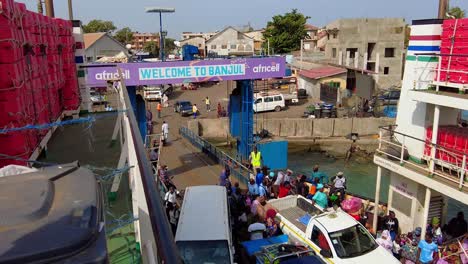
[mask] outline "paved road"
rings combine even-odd
[[[156,107],[156,103],[152,101],[149,105],[153,113],[153,119],[155,120],[154,133],[160,133],[163,119],[169,124],[169,138],[168,145],[162,149],[161,158],[161,164],[167,165],[169,169],[169,175],[174,176],[173,181],[179,189],[184,189],[188,186],[201,185],[210,185],[218,183],[218,176],[222,169],[220,165],[216,164],[197,149],[192,146],[190,142],[180,136],[178,132],[181,126],[185,126],[189,117],[181,117],[178,113],[174,113],[172,106],[174,101],[170,99],[170,107],[163,108],[161,120],[157,118]]]
[[[222,169],[220,165],[214,163],[186,140],[179,135],[178,131],[181,126],[186,126],[188,120],[193,117],[182,117],[173,111],[173,105],[176,100],[188,100],[197,105],[201,113],[200,118],[217,118],[216,106],[219,103],[227,109],[228,97],[232,90],[234,83],[222,82],[210,87],[203,87],[193,91],[188,91],[176,90],[170,98],[168,108],[163,108],[161,120],[157,118],[156,107],[157,102],[152,102],[148,104],[153,113],[154,125],[154,133],[160,133],[163,119],[168,122],[170,129],[168,146],[162,149],[161,159],[162,163],[168,166],[170,175],[174,175],[174,181],[180,190],[188,186],[196,185],[217,184],[219,175]],[[298,105],[290,106],[287,110],[279,112],[272,112],[257,114],[254,118],[268,118],[299,117],[303,113],[305,106],[308,102]],[[212,111],[208,112],[205,106],[204,100],[207,96],[210,98]]]

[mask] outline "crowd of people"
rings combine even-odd
[[[312,174],[308,177],[302,174],[295,174],[292,170],[288,169],[284,171],[273,171],[262,165],[264,164],[261,152],[254,146],[249,158],[249,162],[245,165],[251,170],[250,179],[247,185],[247,189],[243,191],[239,187],[239,183],[230,181],[231,170],[228,164],[224,167],[219,176],[218,185],[226,187],[231,210],[232,219],[235,226],[236,235],[234,237],[246,240],[251,239],[260,239],[281,234],[279,226],[275,219],[276,214],[276,210],[266,203],[270,199],[282,198],[292,194],[299,194],[309,199],[325,210],[329,207],[334,206],[340,206],[340,203],[344,198],[346,187],[346,179],[342,172],[337,173],[335,177],[329,179],[328,175],[320,170],[318,165],[314,166]],[[324,190],[328,188],[328,193]]]
[[[399,222],[393,211],[390,211],[383,221],[381,225],[376,239],[377,243],[390,252],[403,263],[453,263],[445,260],[439,260],[439,249],[443,248],[447,241],[458,238],[462,241],[466,239],[467,223],[464,218],[463,212],[461,212],[446,225],[441,227],[439,218],[435,217],[431,219],[431,223],[427,225],[424,238],[422,238],[422,228],[418,227],[413,231],[406,234],[399,234]]]

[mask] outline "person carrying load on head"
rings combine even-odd
[[[254,146],[252,151],[249,157],[250,162],[252,165],[254,172],[258,171],[257,170],[257,169],[261,169],[262,161],[262,157],[261,152],[258,151],[256,146]]]

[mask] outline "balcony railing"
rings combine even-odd
[[[439,93],[439,87],[444,86],[459,89],[459,92],[465,92],[468,88],[468,83],[449,81],[451,80],[441,80],[441,74],[447,75],[445,79],[448,79],[448,75],[452,73],[457,74],[468,74],[468,71],[447,68],[442,68],[442,64],[441,61],[443,57],[449,57],[450,61],[454,57],[468,57],[468,55],[464,54],[448,54],[426,53],[415,53],[416,62],[419,62],[419,56],[438,56],[439,60],[437,67],[429,66],[434,64],[425,63],[421,64],[424,66],[414,68],[415,72],[420,71],[419,77],[416,73],[417,78],[413,85],[413,89],[418,90],[434,90]],[[431,74],[435,74],[435,79],[427,79],[427,76],[431,76]]]
[[[454,183],[460,190],[464,187],[468,187],[467,180],[464,178],[468,176],[468,163],[467,158],[468,154],[452,149],[446,148],[442,146],[394,131],[394,126],[390,127],[381,127],[379,133],[379,145],[376,151],[377,153],[387,157],[390,160],[397,161],[402,165],[409,165],[408,168],[412,167],[417,170],[431,176],[436,180],[438,178]],[[412,161],[407,158],[408,148],[407,141],[419,142],[421,146],[425,146],[425,151],[422,158],[426,163],[420,163]]]

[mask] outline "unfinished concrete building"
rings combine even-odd
[[[404,44],[406,23],[404,19],[400,18],[360,18],[356,19],[339,19],[327,25],[326,28],[328,34],[328,38],[325,52],[325,56],[330,63],[345,66],[349,69],[361,70],[366,71],[372,75],[376,83],[376,87],[380,89],[387,89],[393,87],[400,87],[401,83],[405,50]],[[355,86],[347,89],[355,89]],[[352,80],[349,85],[353,85]]]

